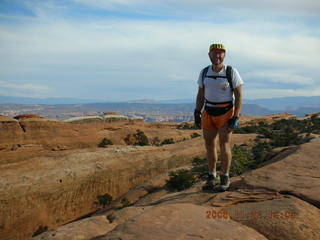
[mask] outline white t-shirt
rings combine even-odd
[[[205,87],[204,96],[205,94],[205,99],[206,99],[211,102],[219,102],[234,101],[234,97],[227,79],[226,76],[226,66],[224,65],[221,71],[217,73],[212,70],[212,65],[210,65],[206,76],[202,84],[202,74],[204,69],[201,70],[198,80],[198,84],[200,88],[201,88]],[[238,69],[232,68],[232,81],[233,87],[234,89],[243,84],[243,81],[240,76],[237,70]],[[221,78],[218,76],[221,76],[225,78]],[[204,87],[203,85],[204,82]]]

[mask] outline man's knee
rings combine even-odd
[[[226,153],[227,155],[231,154],[231,148],[229,146],[225,146],[221,147],[220,145],[220,150],[221,154],[225,155]]]
[[[216,148],[216,144],[214,140],[210,140],[212,141],[205,141],[205,145],[207,149],[211,150],[215,150]]]
[[[224,152],[226,152],[231,150],[230,142],[226,141],[228,142],[220,142],[220,150]]]
[[[214,146],[216,141],[217,133],[217,131],[213,130],[208,130],[204,129],[203,133],[204,141],[205,139],[205,144],[209,146]]]

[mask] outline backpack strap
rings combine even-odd
[[[226,77],[230,86],[231,91],[233,91],[232,75],[233,71],[232,66],[230,66],[228,65],[226,69]],[[202,84],[204,87],[204,80],[207,74],[208,70],[210,66],[207,66],[207,67],[203,69],[202,76]]]
[[[233,91],[232,75],[233,70],[231,66],[228,65],[226,69],[226,75],[228,82],[230,86],[231,91]]]
[[[204,87],[204,80],[207,74],[209,67],[210,66],[208,66],[204,68],[202,74],[202,84]]]

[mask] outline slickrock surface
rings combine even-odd
[[[239,240],[245,239],[250,240],[268,240],[265,237],[253,229],[240,224],[232,220],[218,219],[206,219],[206,213],[212,209],[208,207],[185,203],[179,204],[171,204],[156,206],[146,210],[140,215],[129,220],[124,223],[119,225],[111,232],[102,237],[95,238],[101,240],[119,240],[117,239],[130,240],[150,239],[154,240],[175,239],[216,239]]]
[[[287,194],[296,196],[320,208],[320,142],[320,138],[316,138],[309,143],[298,146],[296,151],[280,161],[271,164],[251,172],[249,172],[243,175],[241,183],[245,186],[249,186],[255,188],[265,188]]]
[[[89,148],[97,148],[99,144],[105,138],[109,139],[116,145],[126,145],[125,139],[128,134],[134,134],[138,128],[144,132],[150,141],[156,137],[162,141],[171,137],[176,142],[186,139],[191,139],[191,135],[195,132],[201,134],[201,130],[181,130],[177,129],[178,124],[165,125],[145,123],[142,121],[128,120],[98,121],[78,123],[66,122],[62,122],[57,120],[44,118],[40,116],[30,115],[23,117],[17,117],[18,119],[11,118],[4,116],[0,116],[0,163],[12,163],[27,160],[31,158],[50,153],[53,151],[70,150]],[[105,118],[111,115],[106,115]]]
[[[0,181],[0,224],[1,228],[0,238],[9,237],[8,239],[24,239],[39,230],[47,228],[54,228],[97,210],[97,196],[108,193],[115,199],[129,191],[133,187],[145,181],[167,172],[173,168],[188,164],[197,156],[204,156],[203,139],[199,137],[182,142],[161,147],[145,146],[120,146],[116,148],[83,149],[52,152],[45,155],[14,163],[0,165],[1,174]],[[238,143],[247,141],[255,135],[235,135],[234,142]]]
[[[61,240],[53,234],[68,236],[68,239],[94,239],[99,240],[128,239],[153,239],[157,240],[178,239],[194,240],[199,239],[248,239],[291,240],[320,240],[320,212],[319,208],[320,184],[319,174],[320,170],[320,138],[316,138],[307,143],[297,147],[296,151],[290,151],[290,154],[284,154],[282,159],[278,159],[267,164],[260,168],[231,179],[231,186],[229,191],[221,193],[201,191],[202,182],[185,191],[169,193],[162,190],[148,195],[137,201],[135,205],[117,210],[111,210],[97,214],[91,217],[104,216],[109,222],[104,234],[79,237],[80,229],[68,229],[68,224],[55,230],[49,231],[37,236],[35,240],[44,239]],[[97,223],[96,228],[102,230]],[[72,225],[78,225],[75,221]]]
[[[7,235],[12,239],[24,239],[42,226],[56,227],[96,210],[98,207],[96,203],[98,195],[108,194],[112,195],[114,199],[129,191],[131,187],[167,171],[171,168],[186,164],[199,154],[197,147],[201,138],[190,140],[188,142],[159,148],[155,147],[124,147],[117,149],[99,149],[93,152],[81,150],[69,154],[65,152],[34,158],[27,161],[14,164],[1,165],[0,192],[0,225],[2,229],[0,233],[0,239]]]
[[[176,123],[148,124],[142,121],[96,122],[70,123],[47,119],[39,116],[30,115],[14,119],[0,115],[0,239],[11,240],[27,239],[35,234],[34,239],[58,240],[67,239],[81,240],[98,239],[223,239],[307,239],[316,240],[320,239],[320,214],[319,210],[320,200],[320,137],[304,145],[277,150],[274,157],[260,168],[231,179],[231,189],[226,193],[205,192],[201,190],[202,182],[183,192],[169,192],[163,188],[169,170],[190,164],[194,157],[202,157],[206,154],[202,137],[191,138],[190,134],[202,132],[198,130],[179,130]],[[161,140],[172,138],[178,143],[159,147],[153,146],[125,146],[124,138],[129,134],[135,133],[137,129],[141,130],[151,139],[158,136]],[[116,200],[109,209],[101,210],[97,196],[109,193]],[[249,144],[255,138],[256,134],[240,135],[234,134],[233,144]],[[122,196],[126,197],[135,205],[118,210]],[[102,149],[97,147],[103,138],[111,139],[115,144]],[[283,118],[291,118],[290,114],[268,117],[270,122]],[[253,120],[258,122],[265,119],[247,117],[242,119],[242,124]]]

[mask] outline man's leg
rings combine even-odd
[[[229,172],[231,165],[232,158],[231,147],[231,136],[232,132],[228,132],[227,130],[227,126],[224,126],[218,130],[219,134],[220,151],[221,155],[220,158],[221,162],[222,172],[224,174],[229,174]]]
[[[220,150],[220,155],[221,165],[222,169],[220,177],[221,183],[220,187],[222,191],[226,191],[229,187],[230,182],[229,179],[229,172],[231,165],[232,158],[231,147],[231,142],[230,144],[231,139],[231,135],[232,133],[227,131],[227,126],[223,127],[218,130],[219,134]]]
[[[208,163],[209,171],[212,172],[216,172],[216,164],[218,159],[216,146],[217,144],[217,138],[218,130],[204,129],[203,130],[203,134],[205,142],[206,149],[207,155],[206,153]]]

